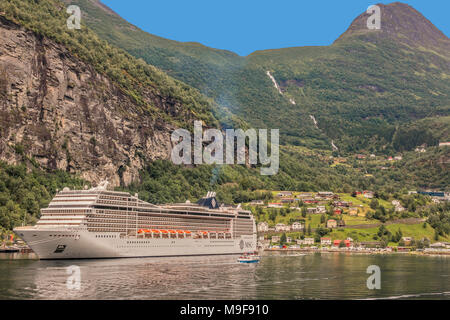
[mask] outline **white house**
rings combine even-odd
[[[365,191],[364,190],[363,195],[365,198],[369,198],[370,199],[374,197],[374,192],[370,191]]]
[[[259,232],[265,232],[269,231],[269,226],[267,222],[260,222],[259,224],[258,222],[257,228]]]
[[[324,206],[317,206],[316,209],[316,213],[325,213],[326,211],[326,207]]]
[[[393,200],[392,203],[393,204],[395,208],[395,212],[401,212],[405,211],[405,208],[401,205],[400,201],[396,200]]]
[[[299,222],[294,222],[291,226],[291,230],[303,230],[304,226],[304,225]]]
[[[268,207],[271,208],[283,208],[283,207],[282,203],[268,203]]]
[[[275,231],[277,232],[286,231],[290,231],[290,226],[288,226],[282,223],[278,223],[275,227]]]
[[[271,242],[276,243],[280,241],[280,236],[272,236],[271,241]]]
[[[331,238],[325,237],[323,237],[319,240],[321,240],[321,245],[325,246],[330,245],[331,245]]]
[[[282,197],[288,197],[292,196],[292,192],[288,191],[282,191],[278,193],[277,196]]]
[[[314,245],[314,238],[306,238],[303,240],[303,244],[306,245]]]

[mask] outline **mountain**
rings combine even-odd
[[[35,166],[53,170],[57,169],[81,174],[84,179],[95,182],[108,178],[113,185],[128,184],[139,178],[139,171],[149,162],[156,159],[169,159],[171,148],[170,135],[174,128],[189,126],[194,119],[202,120],[209,126],[219,126],[211,112],[214,108],[212,102],[205,98],[196,90],[168,76],[159,70],[102,41],[90,30],[84,26],[82,30],[69,30],[66,26],[67,15],[63,3],[54,0],[32,1],[11,0],[0,2],[0,159],[12,164],[28,160]]]
[[[354,26],[330,47],[304,47],[256,52],[247,57],[240,57],[230,52],[208,48],[199,44],[170,41],[146,33],[129,24],[98,1],[72,1],[84,5],[82,30],[69,30],[66,26],[66,4],[57,0],[1,0],[0,5],[0,232],[37,219],[40,208],[45,207],[56,192],[64,186],[80,188],[107,178],[115,188],[138,193],[141,199],[155,203],[177,202],[197,199],[213,189],[222,202],[244,203],[254,199],[270,198],[271,192],[262,190],[334,191],[343,192],[372,189],[385,196],[416,188],[435,188],[449,190],[449,148],[428,147],[425,154],[408,151],[421,143],[436,144],[437,138],[449,138],[448,52],[444,51],[446,39],[432,28],[434,43],[416,42],[416,47],[407,43],[414,37],[406,33],[395,39],[389,33],[360,31]],[[202,120],[208,128],[246,127],[280,128],[284,145],[280,146],[280,170],[275,176],[261,176],[259,169],[240,165],[178,166],[168,160],[172,148],[170,136],[174,128],[191,128],[193,120]],[[392,163],[381,157],[368,161],[357,161],[352,153],[363,149],[391,153],[395,150],[403,151],[404,160]],[[346,158],[332,158],[335,153],[348,153]]]
[[[367,21],[371,14],[363,13],[354,20],[348,29],[337,39],[335,43],[353,38],[358,38],[369,40],[374,37],[381,39],[390,39],[417,48],[426,48],[437,52],[441,52],[447,56],[450,49],[450,43],[449,39],[419,12],[412,7],[406,4],[397,2],[387,5],[379,4],[381,11],[381,29],[376,31],[367,29]]]
[[[449,39],[416,10],[404,3],[380,4],[382,20],[382,30],[368,30],[365,24],[369,15],[365,12],[355,19],[348,29],[331,46],[315,47],[299,47],[255,52],[246,57],[240,57],[227,51],[213,49],[195,43],[182,43],[164,39],[151,35],[128,23],[96,0],[77,0],[69,2],[78,4],[85,15],[87,24],[103,38],[197,89],[217,102],[221,107],[244,119],[254,127],[279,128],[282,136],[281,143],[288,145],[300,145],[312,148],[333,150],[333,143],[343,154],[364,151],[391,153],[396,151],[393,141],[399,128],[411,131],[419,120],[430,119],[420,123],[432,123],[429,127],[420,126],[421,133],[417,143],[433,145],[450,137],[442,134],[430,135],[435,119],[449,115],[450,107],[450,62]]]

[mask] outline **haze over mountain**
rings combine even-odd
[[[416,121],[426,118],[433,118],[426,123],[442,122],[442,117],[449,116],[450,68],[450,40],[415,9],[403,3],[381,4],[382,30],[368,30],[365,24],[369,15],[365,12],[355,19],[348,29],[331,46],[317,47],[303,47],[258,51],[246,57],[241,57],[228,51],[212,49],[196,43],[182,43],[161,38],[147,33],[128,23],[97,0],[69,1],[81,7],[88,25],[103,38],[199,90],[216,101],[219,105],[245,120],[252,126],[259,127],[280,128],[282,143],[301,145],[316,148],[332,149],[332,140],[341,151],[369,150],[382,152],[394,149],[394,142],[399,123],[402,130],[410,131]],[[433,132],[432,124],[429,128],[421,126],[420,138],[412,144],[435,144],[437,140],[449,138],[441,132]],[[280,91],[274,86],[273,79],[278,84]],[[311,120],[312,116],[316,119],[317,125]]]

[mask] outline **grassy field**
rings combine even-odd
[[[404,237],[412,237],[417,240],[427,237],[429,239],[433,242],[435,242],[434,237],[434,230],[431,226],[427,224],[425,229],[422,224],[416,224],[412,225],[404,224],[394,224],[386,226],[387,230],[394,234],[400,229]],[[357,241],[376,241],[380,239],[374,239],[374,237],[378,231],[378,227],[374,228],[362,229],[354,229],[350,228],[342,229],[336,229],[332,231],[329,235],[332,239],[345,239],[348,237],[350,237]],[[450,237],[440,237],[439,241],[450,241]]]

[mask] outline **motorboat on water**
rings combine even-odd
[[[245,254],[239,257],[238,260],[239,263],[257,263],[259,262],[261,258],[255,253],[251,254]]]

